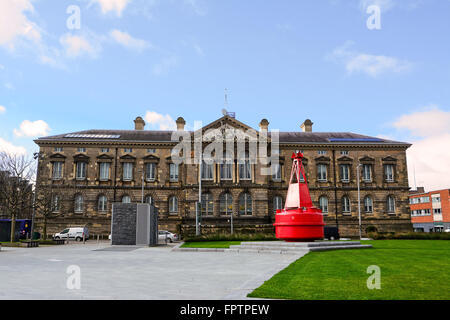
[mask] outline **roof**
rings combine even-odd
[[[97,142],[120,143],[127,143],[131,142],[140,143],[152,142],[159,143],[168,143],[172,142],[171,138],[174,131],[140,130],[99,130],[95,129],[44,137],[34,141],[38,144],[42,143],[69,142]],[[406,147],[412,146],[410,144],[396,141],[347,132],[279,132],[279,142],[282,144],[310,144],[343,145],[396,145]],[[204,130],[219,127],[226,123],[241,129],[246,129],[251,128],[235,119],[225,116],[202,128]],[[268,134],[270,138],[274,134],[270,132]],[[190,131],[191,134],[195,133]]]

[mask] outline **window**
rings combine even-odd
[[[124,148],[123,152],[124,150],[124,153],[132,153],[133,151],[133,149],[131,148]]]
[[[232,160],[224,160],[224,164],[220,164],[220,174],[221,180],[232,180],[233,164]]]
[[[178,213],[178,201],[177,197],[170,197],[169,200],[169,212],[170,214],[174,214]]]
[[[107,210],[107,203],[108,201],[106,196],[105,195],[101,195],[98,200],[98,211],[101,212],[106,212]]]
[[[130,204],[131,202],[131,197],[127,195],[126,195],[122,197],[122,203],[125,204]]]
[[[147,153],[151,154],[155,154],[156,153],[156,149],[147,149]]]
[[[146,166],[146,180],[149,181],[155,181],[156,177],[156,164],[154,163],[147,163]]]
[[[86,174],[87,164],[84,162],[77,162],[76,165],[76,180],[85,180],[86,178]]]
[[[125,181],[129,181],[133,180],[133,163],[123,163],[123,180]]]
[[[52,177],[53,175],[53,180],[57,180],[62,179],[62,172],[63,162],[54,162],[53,165],[53,170]]]
[[[213,215],[213,199],[211,194],[209,193],[205,193],[207,194],[202,194],[202,204],[201,202],[202,208],[202,215],[205,216],[209,216]]]
[[[213,164],[209,164],[204,161],[203,160],[202,167],[201,176],[202,180],[213,180]]]
[[[395,213],[395,198],[392,196],[388,196],[387,199],[387,209],[388,213]]]
[[[242,194],[241,194],[239,198],[239,214],[242,215],[252,215],[252,198],[250,194],[246,193]]]
[[[348,156],[349,155],[349,151],[341,151],[340,154],[344,156]]]
[[[441,200],[440,196],[436,197],[432,197],[432,202],[435,203],[440,203],[441,201]]]
[[[363,181],[367,182],[371,182],[372,180],[372,165],[370,164],[364,164],[363,167]]]
[[[345,196],[342,199],[342,212],[345,213],[351,213],[351,210],[350,201],[349,197]]]
[[[108,148],[101,148],[101,152],[104,153],[109,153],[110,149]]]
[[[220,202],[220,211],[221,215],[226,215],[230,216],[232,214],[233,210],[233,198],[231,194],[230,193],[226,193],[221,195],[219,200]]]
[[[319,152],[318,150],[318,155],[327,155],[327,151],[321,150]]]
[[[178,182],[179,178],[179,166],[176,164],[172,164],[174,163],[170,164],[170,182]]]
[[[87,149],[85,148],[78,148],[77,151],[79,153],[85,153]]]
[[[82,195],[76,195],[75,198],[75,204],[74,209],[75,213],[82,213],[84,210],[84,199]]]
[[[319,206],[323,214],[324,213],[328,213],[328,198],[325,196],[321,196],[319,199]]]
[[[252,178],[251,170],[251,166],[248,153],[246,151],[244,159],[239,159],[239,176],[240,180],[251,180]]]
[[[325,182],[327,181],[327,165],[323,164],[318,164],[317,167],[317,177],[318,181]]]
[[[340,172],[341,182],[349,182],[350,180],[350,165],[346,164],[342,165],[340,165]]]
[[[276,211],[278,210],[282,210],[283,208],[283,198],[280,196],[275,196],[273,202],[274,213],[278,212]]]
[[[441,214],[442,212],[440,208],[436,209],[433,209],[433,214]]]
[[[54,213],[58,213],[60,210],[60,196],[58,195],[53,195],[52,200],[52,212]]]
[[[151,196],[146,196],[145,199],[145,203],[152,205],[154,205],[153,197]]]
[[[372,213],[373,211],[373,201],[371,197],[370,196],[366,196],[368,197],[365,197],[364,202],[364,208],[366,213]]]
[[[108,181],[110,178],[110,163],[100,163],[99,167],[100,173],[100,180],[103,181]]]
[[[281,164],[277,163],[276,164],[272,164],[271,169],[272,167],[272,180],[275,181],[281,181]]]
[[[385,165],[385,173],[386,181],[389,182],[394,182],[394,165],[388,164],[390,165]]]
[[[54,152],[63,152],[63,148],[61,147],[55,147],[54,150]]]

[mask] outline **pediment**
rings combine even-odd
[[[345,156],[338,158],[338,161],[345,162],[352,162],[353,160],[352,158]]]
[[[63,155],[59,153],[57,153],[52,155],[51,154],[50,159],[66,159],[66,156]]]
[[[322,156],[317,158],[314,160],[317,162],[329,162],[332,160],[328,157]]]
[[[128,155],[125,155],[119,158],[122,160],[132,160],[132,161],[136,160],[136,157],[132,156],[127,154]]]
[[[152,155],[148,155],[142,159],[145,159],[143,160],[152,161],[159,161],[160,159],[159,157]]]
[[[364,157],[359,159],[360,162],[374,162],[375,160],[375,159],[368,156],[364,156]]]
[[[397,160],[397,159],[391,156],[390,156],[383,158],[382,161],[387,162],[396,162]]]
[[[76,154],[78,155],[74,155],[73,158],[76,161],[89,161],[90,158],[87,156],[83,154]]]
[[[113,157],[109,155],[103,154],[99,156],[98,155],[97,159],[102,160],[113,160]]]
[[[214,134],[208,137],[208,133],[212,133],[212,130],[216,129],[220,130],[222,135],[224,140],[226,137],[227,130],[230,130],[230,133],[236,132],[236,134],[245,133],[246,137],[259,138],[259,131],[254,129],[251,127],[229,116],[225,116],[205,126],[201,129],[204,137],[204,141],[212,141],[214,138]],[[194,134],[194,139],[195,135],[199,133],[198,129]],[[266,139],[270,142],[270,137]]]

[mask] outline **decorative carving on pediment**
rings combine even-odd
[[[352,158],[345,156],[338,158],[338,161],[343,162],[352,162],[353,160]]]
[[[385,162],[396,162],[397,160],[397,159],[391,156],[390,156],[383,158],[382,161]]]
[[[48,158],[53,159],[64,159],[62,160],[66,159],[66,156],[63,155],[59,153],[55,153],[57,154],[53,154]]]
[[[362,162],[375,162],[375,159],[368,156],[363,156],[365,157],[360,158],[359,161]]]

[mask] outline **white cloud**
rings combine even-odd
[[[435,106],[430,106],[425,111],[421,111],[403,115],[392,124],[397,130],[407,130],[411,136],[420,137],[411,139],[413,146],[407,150],[409,178],[410,186],[414,187],[415,180],[418,187],[423,186],[428,190],[436,190],[450,187],[450,111],[444,111]]]
[[[199,0],[184,0],[184,3],[192,8],[197,15],[204,16],[208,13],[207,12],[203,5],[201,5]]]
[[[147,124],[151,125],[154,128],[156,128],[160,130],[176,130],[176,123],[174,119],[169,115],[168,114],[164,115],[153,111],[147,111],[147,112],[144,118]]]
[[[2,114],[6,112],[6,108],[5,107],[0,105],[0,114]]]
[[[47,133],[51,130],[49,126],[45,121],[41,120],[36,121],[32,122],[28,120],[26,120],[21,123],[20,128],[19,130],[15,129],[14,130],[14,134],[19,137],[32,137],[45,136],[49,134]]]
[[[346,70],[348,74],[363,73],[372,77],[376,77],[382,74],[391,72],[392,73],[400,73],[409,71],[412,67],[411,63],[405,60],[401,60],[396,58],[382,55],[375,55],[354,51],[349,48],[353,45],[353,42],[349,41],[342,46],[335,49],[332,54],[327,57],[330,59],[345,65]]]
[[[101,50],[101,46],[100,46],[99,42],[93,39],[88,40],[86,36],[80,35],[73,35],[68,33],[64,35],[60,38],[60,44],[64,47],[65,51],[67,57],[71,58],[75,58],[80,56],[87,55],[93,58],[96,58]]]
[[[205,55],[205,53],[202,47],[201,48],[198,44],[194,44],[194,49],[199,56],[204,57]]]
[[[36,24],[28,19],[26,13],[34,13],[34,8],[32,4],[32,0],[0,0],[0,46],[4,46],[10,49],[14,49],[18,41],[31,41],[38,44],[41,40],[41,33]]]
[[[9,154],[18,155],[26,155],[27,152],[25,148],[20,146],[16,146],[9,142],[1,138],[0,139],[0,151],[5,152]]]
[[[112,11],[116,13],[118,17],[121,17],[123,12],[127,6],[131,1],[132,0],[92,0],[92,2],[98,3],[100,6],[103,14],[106,14]]]
[[[154,74],[160,76],[158,75],[162,75],[166,74],[174,67],[178,64],[178,60],[176,57],[172,56],[173,57],[167,57],[162,59],[162,61],[154,66],[153,71]]]
[[[110,32],[110,36],[114,41],[123,46],[129,49],[135,50],[139,52],[140,52],[151,46],[147,41],[135,38],[132,37],[132,36],[125,32],[120,31],[116,29]]]

